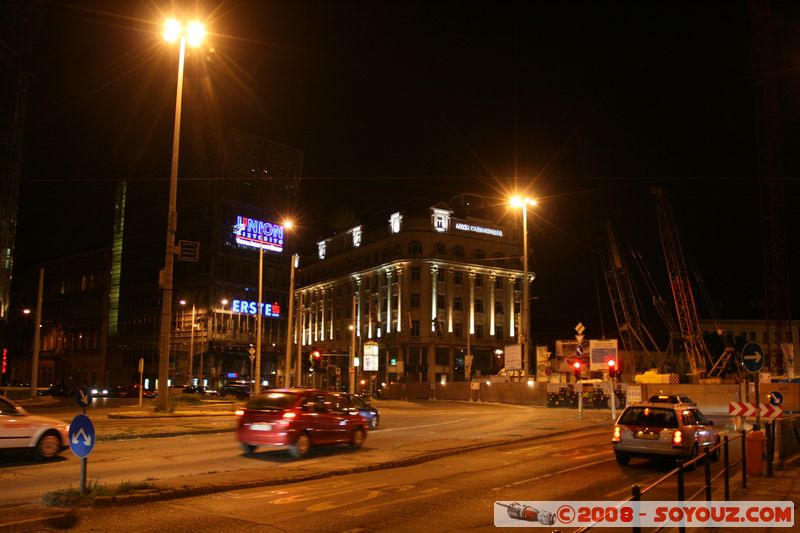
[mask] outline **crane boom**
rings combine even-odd
[[[708,349],[702,337],[695,301],[687,271],[677,229],[662,187],[656,187],[650,190],[657,197],[659,232],[676,309],[680,331],[691,370],[693,376],[698,377],[705,374],[707,366],[711,361]]]

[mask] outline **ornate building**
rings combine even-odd
[[[317,243],[317,256],[299,269],[299,289],[295,292],[297,307],[300,311],[295,336],[307,352],[319,350],[327,367],[325,374],[329,387],[342,389],[349,380],[349,354],[352,347],[359,360],[362,376],[373,381],[419,381],[464,380],[470,375],[494,374],[504,367],[504,349],[517,341],[522,276],[521,263],[522,248],[521,231],[474,217],[458,218],[448,205],[438,204],[421,213],[396,212],[388,216],[386,225],[372,229],[360,226]],[[363,357],[366,344],[377,345],[377,362]]]

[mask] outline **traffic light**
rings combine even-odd
[[[573,370],[576,380],[580,380],[581,374],[581,362],[576,360],[573,364]]]
[[[609,378],[614,378],[618,376],[618,370],[615,359],[610,359],[607,361],[608,367]]]
[[[321,354],[319,350],[315,348],[314,348],[312,352],[313,364],[315,368],[320,368],[321,366]]]

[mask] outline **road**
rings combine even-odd
[[[319,450],[305,461],[292,460],[284,450],[261,450],[253,456],[243,454],[231,432],[163,438],[98,441],[88,460],[88,482],[101,484],[146,481],[165,487],[284,477],[327,470],[345,469],[362,465],[412,457],[424,453],[502,440],[506,441],[583,427],[592,424],[602,426],[607,439],[612,424],[605,414],[595,413],[598,419],[580,420],[571,411],[510,405],[455,402],[383,402],[381,406],[381,428],[370,433],[363,450],[352,452],[342,448]],[[37,502],[44,493],[59,489],[79,487],[80,461],[66,450],[58,460],[45,462],[0,455],[0,483],[15,488],[0,495],[0,506]],[[162,430],[168,429],[175,420],[129,421],[104,418],[102,410],[90,411],[99,434],[125,430],[120,425],[150,424]],[[234,416],[214,417],[208,421],[188,419],[190,424],[216,423],[221,431],[233,427]],[[48,415],[68,421],[74,413],[74,406],[66,413],[48,406]]]
[[[124,523],[126,530],[145,532],[152,531],[346,531],[493,531],[494,501],[555,500],[621,500],[628,495],[632,484],[646,485],[664,474],[671,467],[655,462],[635,459],[626,467],[617,466],[610,448],[608,430],[588,429],[534,441],[478,450],[409,467],[377,471],[279,486],[233,491],[198,497],[132,506],[89,511],[81,514],[72,531],[115,531]],[[647,499],[674,499],[674,480],[662,489],[649,494]],[[687,494],[701,485],[701,468],[687,476]]]

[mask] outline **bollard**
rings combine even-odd
[[[742,468],[742,488],[747,488],[747,464],[746,459],[747,455],[746,450],[746,431],[741,429],[741,438]]]
[[[767,477],[773,477],[774,452],[775,448],[775,442],[776,430],[775,426],[778,421],[774,419],[767,427],[767,466],[767,471],[766,473]]]
[[[712,498],[711,475],[711,464],[709,452],[709,448],[706,444],[704,447],[704,464],[705,484],[706,500],[710,502]]]
[[[677,501],[683,502],[685,497],[684,475],[684,471],[683,460],[677,460]],[[679,530],[680,533],[685,533],[685,527],[680,525]]]
[[[765,430],[755,430],[748,433],[746,440],[748,441],[747,446],[747,475],[763,475],[764,461],[765,435]]]
[[[641,501],[641,488],[637,485],[633,485],[631,489],[631,497],[632,501],[637,502]],[[633,533],[641,533],[641,528],[638,524],[639,524],[638,516],[637,519],[634,523],[636,524],[632,528]]]

